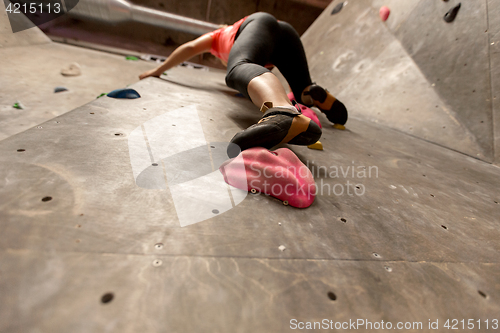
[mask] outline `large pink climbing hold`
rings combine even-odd
[[[299,103],[297,104],[300,106],[302,114],[307,117],[309,118],[318,124],[319,127],[322,128],[322,126],[316,114],[313,110],[306,106]],[[288,98],[291,100],[295,100],[293,92],[288,93]]]
[[[313,203],[316,193],[316,187],[312,173],[307,166],[303,164],[293,152],[287,148],[280,148],[272,152],[262,147],[254,147],[245,150],[238,156],[223,163],[219,169],[223,175],[226,183],[235,187],[255,193],[262,192],[277,198],[285,202],[294,207],[301,208],[309,207]],[[244,168],[241,166],[243,161]]]
[[[386,21],[388,18],[390,14],[390,9],[386,6],[382,6],[379,11],[379,15],[382,20],[382,21]]]

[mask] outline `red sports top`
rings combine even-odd
[[[235,36],[238,30],[247,17],[243,18],[232,25],[227,27],[221,28],[212,32],[208,33],[212,38],[212,45],[210,51],[213,55],[227,63],[230,51],[234,43]]]

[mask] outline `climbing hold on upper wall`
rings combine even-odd
[[[139,58],[134,56],[129,56],[131,55],[127,56],[126,55],[125,59],[128,60],[136,61],[140,59]]]
[[[382,21],[386,21],[388,18],[390,13],[390,9],[388,7],[384,6],[382,6],[379,11],[379,15],[382,20]]]
[[[454,21],[459,10],[461,6],[461,3],[458,4],[458,5],[448,11],[444,16],[444,20],[449,23],[453,21]]]
[[[119,99],[132,99],[139,98],[141,97],[137,91],[133,89],[129,88],[121,88],[123,89],[118,89],[114,90],[107,94],[108,97]]]
[[[342,3],[337,4],[333,9],[331,13],[331,15],[337,14],[337,13],[341,11],[344,5],[344,2],[340,2]]]
[[[62,92],[64,91],[68,91],[68,89],[64,87],[60,86],[58,86],[54,88],[54,93]]]
[[[75,62],[76,63],[71,63],[70,65],[66,67],[61,70],[61,74],[65,76],[76,76],[81,75],[81,68],[79,64]]]

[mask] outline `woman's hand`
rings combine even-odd
[[[139,79],[141,80],[146,78],[149,77],[159,77],[162,73],[163,72],[158,72],[158,69],[156,68],[151,70],[150,70],[143,73],[139,75]]]

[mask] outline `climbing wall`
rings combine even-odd
[[[495,159],[494,143],[500,135],[500,128],[494,125],[499,113],[493,86],[498,88],[497,77],[499,57],[497,49],[499,28],[498,17],[499,8],[495,1],[478,0],[462,2],[454,22],[447,23],[443,18],[446,12],[457,5],[460,1],[397,1],[362,0],[358,1],[346,1],[339,12],[332,14],[332,10],[339,5],[341,1],[333,1],[302,37],[309,60],[313,79],[326,86],[346,104],[352,117],[367,119],[490,162]],[[379,16],[379,9],[383,4],[392,10],[388,19],[384,23]]]
[[[321,34],[315,34],[317,54],[307,45],[316,79],[341,92],[353,115],[344,131],[333,128],[321,113],[323,151],[288,145],[312,173],[319,191],[308,209],[296,209],[270,196],[228,188],[222,181],[217,167],[225,158],[221,149],[236,133],[260,120],[258,108],[225,85],[223,71],[178,67],[159,78],[149,78],[129,85],[141,97],[121,100],[106,95],[74,109],[0,140],[0,333],[37,332],[152,332],[291,332],[307,326],[332,331],[347,327],[359,332],[447,332],[445,324],[474,325],[470,332],[497,331],[500,309],[500,227],[499,167],[462,153],[466,150],[482,149],[471,131],[444,100],[399,42],[379,20],[371,8],[353,0],[335,17],[357,10],[351,30],[368,49],[351,48],[331,57],[329,71],[323,75],[317,62],[330,55]],[[43,44],[36,48],[3,48],[3,62],[24,76],[2,75],[9,95],[22,90],[16,86],[28,81],[40,87],[52,85],[67,54],[64,49]],[[84,53],[115,72],[143,70],[101,53]],[[15,64],[31,55],[40,64],[48,64],[39,72]],[[391,26],[396,27],[412,9],[400,4],[400,16],[392,16]],[[352,42],[353,36],[341,36],[338,24],[321,33],[340,36],[342,43]],[[373,109],[370,105],[385,99],[392,101],[394,108]],[[349,95],[348,84],[371,95],[370,103],[363,94]],[[455,150],[420,139],[424,137],[444,145],[455,144]],[[451,134],[436,135],[443,125]],[[408,110],[395,107],[408,101]],[[418,97],[424,106],[417,112]],[[331,72],[342,81],[333,82]],[[103,72],[101,64],[94,71]]]
[[[429,319],[444,324],[447,319],[494,320],[500,312],[499,257],[500,172],[498,167],[374,123],[352,119],[346,131],[333,129],[322,114],[324,151],[289,145],[314,176],[319,192],[313,204],[305,210],[283,205],[281,201],[259,193],[219,200],[229,191],[219,191],[204,180],[204,175],[217,174],[216,160],[204,156],[215,156],[220,143],[228,142],[234,134],[259,120],[258,109],[224,85],[224,73],[177,67],[160,79],[150,78],[131,85],[142,97],[135,99],[116,99],[106,96],[0,142],[0,332],[8,332],[180,332],[289,332],[294,323],[327,319],[341,323],[359,319],[375,322],[419,322],[427,326]],[[359,332],[374,331],[360,325]]]

